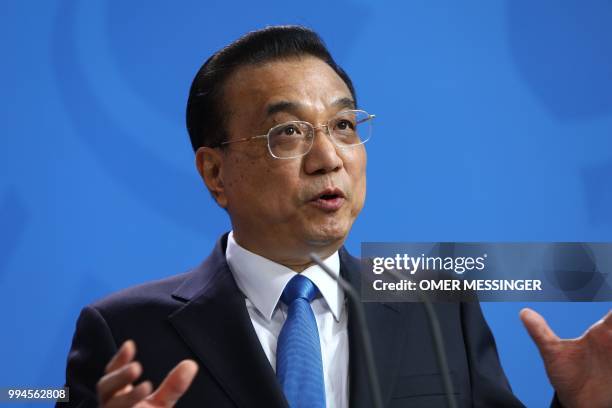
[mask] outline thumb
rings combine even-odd
[[[545,357],[550,347],[557,343],[560,339],[549,326],[544,318],[540,314],[529,308],[525,308],[521,310],[519,315],[530,336],[538,348],[542,357]]]

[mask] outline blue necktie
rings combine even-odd
[[[288,314],[279,336],[277,345],[276,362],[276,374],[291,408],[325,408],[325,392],[321,352],[317,325],[310,303],[318,293],[317,287],[306,277],[298,274],[289,281],[282,294],[281,301],[288,306]]]

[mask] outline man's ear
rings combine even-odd
[[[196,152],[195,161],[196,167],[201,177],[209,191],[219,206],[223,208],[227,208],[227,198],[225,192],[223,178],[223,154],[217,149],[206,147],[200,147]]]

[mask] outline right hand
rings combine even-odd
[[[132,383],[142,375],[142,367],[138,361],[132,361],[136,353],[136,347],[133,341],[129,340],[124,342],[119,350],[105,368],[105,375],[97,382],[97,393],[100,406],[106,408],[130,407],[141,408],[149,408],[172,407],[186,391],[190,385],[198,370],[198,365],[192,360],[183,360],[172,369],[158,388],[154,392],[152,385],[148,380],[134,387]]]

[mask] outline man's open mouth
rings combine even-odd
[[[316,196],[311,202],[313,204],[318,208],[324,211],[328,212],[332,212],[337,210],[341,208],[345,201],[345,197],[343,192],[339,189],[335,188],[331,188],[323,191]]]
[[[324,194],[319,197],[319,198],[325,200],[331,200],[340,197],[340,195],[336,194]]]

